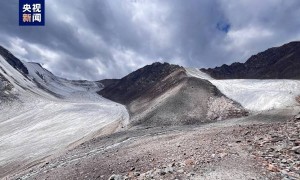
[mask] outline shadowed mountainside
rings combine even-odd
[[[123,104],[127,104],[136,99],[142,96],[145,96],[147,90],[147,96],[155,95],[153,91],[159,93],[165,89],[164,87],[153,87],[158,84],[156,82],[161,82],[164,78],[176,70],[180,71],[178,77],[185,71],[182,67],[175,65],[171,65],[167,63],[162,64],[160,63],[153,63],[152,65],[148,65],[135,71],[124,77],[120,80],[105,87],[100,93],[102,95],[112,100]],[[150,90],[153,93],[149,93]]]
[[[291,42],[282,46],[278,47],[271,48],[265,51],[252,56],[244,63],[239,63],[237,62],[230,65],[223,65],[219,67],[206,69],[202,68],[201,71],[210,74],[213,78],[220,79],[300,79],[300,44],[299,40],[294,42]]]

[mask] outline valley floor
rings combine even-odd
[[[289,109],[266,111],[268,112],[253,114],[244,118],[233,119],[195,126],[165,127],[148,128],[143,127],[119,132],[87,141],[58,157],[8,178],[35,179],[122,179],[126,178],[133,179],[237,179],[241,180],[256,179],[300,179],[299,142],[300,120],[294,117],[299,111],[299,107]]]

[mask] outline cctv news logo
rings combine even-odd
[[[45,0],[19,0],[19,25],[22,26],[44,26],[45,24]]]

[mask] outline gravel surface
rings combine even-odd
[[[282,154],[279,158],[281,162],[284,157],[287,168],[279,169],[275,160],[269,162],[264,153],[268,153],[269,144],[272,145],[272,133],[283,133],[276,136],[285,138],[290,136],[285,134],[284,127],[289,124],[288,128],[292,128],[293,123],[300,123],[293,118],[295,110],[282,110],[250,115],[249,117],[229,120],[195,126],[160,127],[152,128],[146,128],[122,131],[107,136],[91,139],[93,140],[81,144],[63,155],[46,162],[42,162],[39,166],[33,167],[8,178],[14,179],[18,178],[23,179],[243,179],[247,180],[252,179],[297,179],[299,175],[299,157],[297,153],[286,155],[283,150],[277,152]],[[288,152],[292,151],[299,152],[294,144],[289,143]],[[263,140],[270,137],[270,143],[265,143],[261,146],[256,146]],[[299,126],[292,130],[295,136],[299,137]],[[297,140],[290,142],[299,142]]]

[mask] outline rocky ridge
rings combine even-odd
[[[291,42],[282,46],[278,47],[271,48],[265,51],[252,56],[244,63],[237,62],[230,65],[225,64],[219,67],[205,69],[204,67],[200,70],[207,73],[211,76],[216,79],[300,79],[300,44],[299,40],[294,42]]]
[[[157,62],[139,69],[129,74],[118,81],[111,83],[98,93],[102,95],[102,96],[123,104],[128,104],[139,97],[147,95],[147,97],[151,98],[157,94],[162,93],[167,87],[162,86],[157,88],[157,83],[162,81],[166,77],[172,73],[176,71],[180,71],[178,80],[184,71],[184,68],[177,65],[171,65],[167,63],[161,63]],[[174,83],[176,82],[171,82]]]

